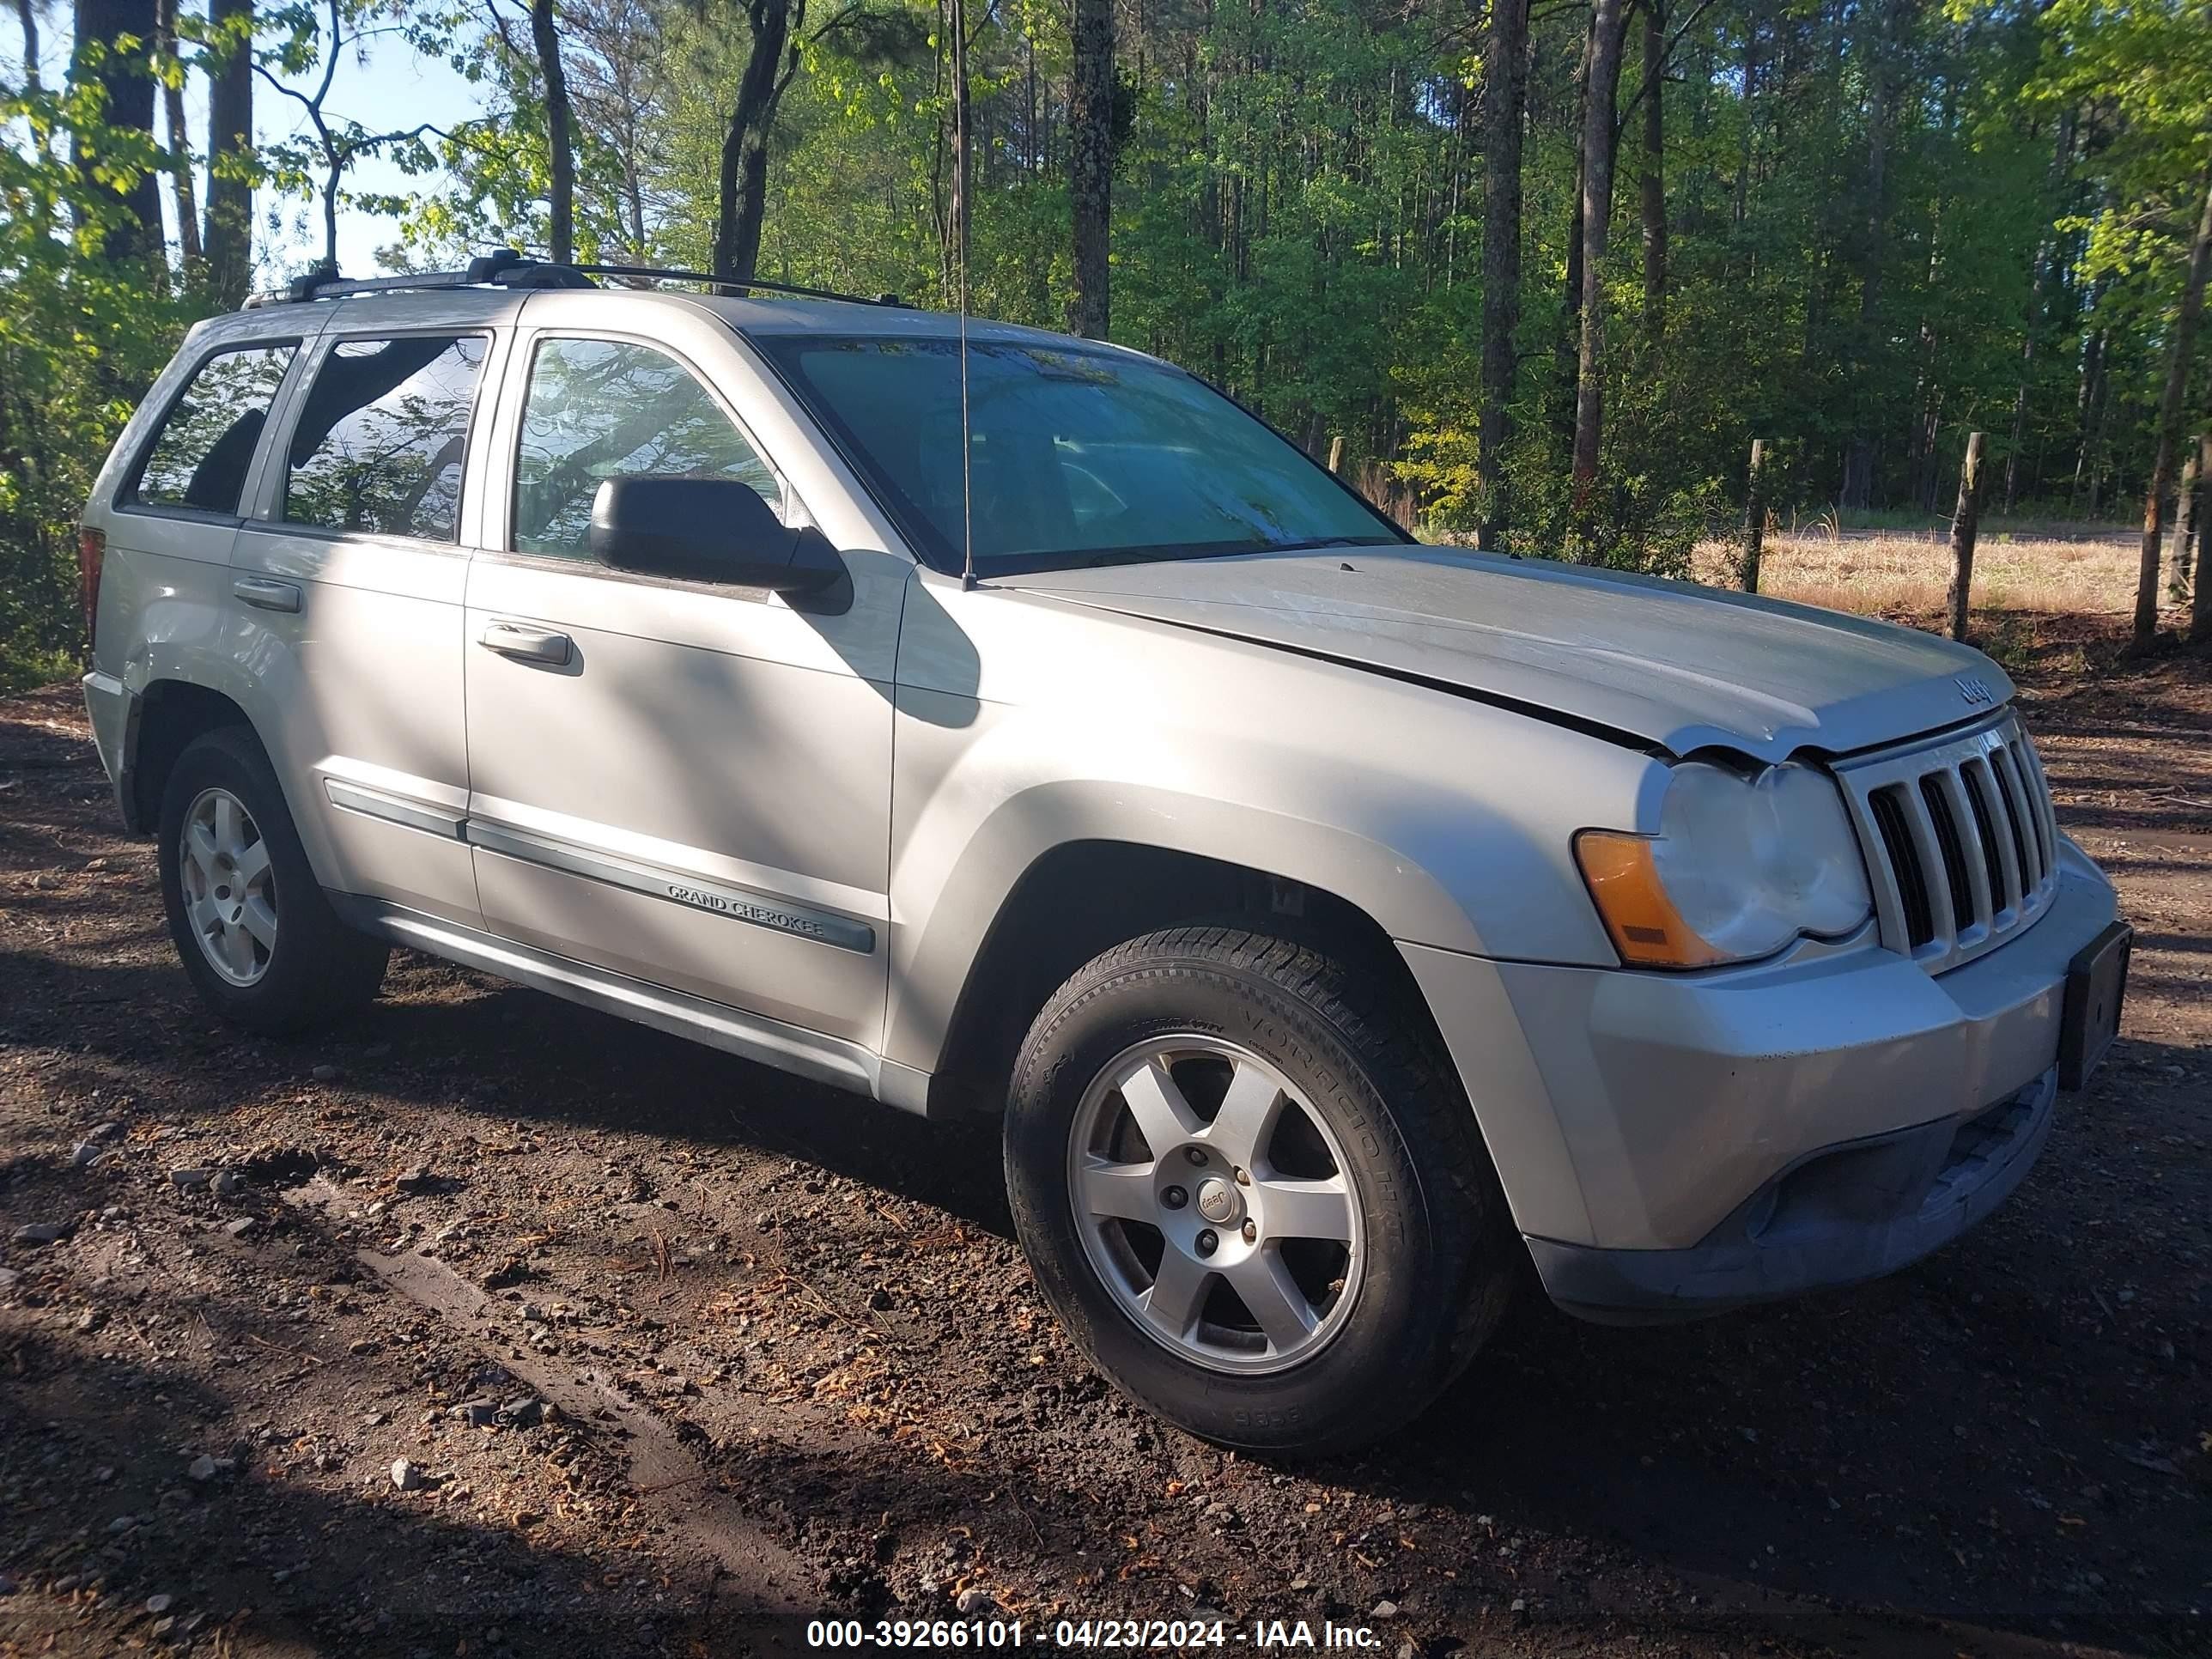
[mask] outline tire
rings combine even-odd
[[[1034,1022],[1014,1066],[1004,1136],[1009,1196],[1018,1235],[1042,1291],[1077,1344],[1115,1384],[1153,1413],[1210,1441],[1259,1452],[1337,1452],[1387,1435],[1422,1412],[1465,1365],[1502,1316],[1526,1259],[1462,1091],[1415,1026],[1364,977],[1306,945],[1238,929],[1195,927],[1152,933],[1102,954],[1060,988]],[[1141,1117],[1185,1145],[1157,1147]]]
[[[204,1002],[223,1019],[260,1035],[291,1036],[343,1018],[374,998],[388,962],[389,946],[349,928],[336,915],[309,864],[274,771],[252,732],[240,726],[208,732],[187,744],[170,772],[158,817],[157,843],[165,909],[179,959]],[[188,848],[188,830],[196,821],[203,832]],[[228,837],[210,857],[218,831]],[[214,929],[203,945],[203,924]]]

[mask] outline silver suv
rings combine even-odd
[[[1343,1448],[1408,1420],[1470,1359],[1530,1272],[1559,1305],[1601,1321],[1670,1318],[1886,1273],[1952,1239],[2014,1188],[2115,1026],[2129,947],[2110,884],[2059,829],[2004,672],[1972,649],[1879,623],[1669,581],[1414,544],[1289,443],[1196,378],[1136,352],[1032,331],[865,303],[599,288],[581,270],[503,257],[405,285],[317,283],[198,327],[120,439],[84,515],[84,569],[98,623],[86,700],[125,820],[157,836],[166,908],[185,968],[212,1008],[250,1030],[289,1033],[367,1001],[399,944],[920,1113],[1000,1112],[1012,1213],[1039,1283],[1076,1340],[1133,1396],[1203,1437],[1256,1449]]]

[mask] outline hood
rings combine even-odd
[[[1347,662],[1607,730],[1681,755],[1714,745],[1774,762],[1807,747],[1833,755],[1855,751],[1965,720],[2009,699],[2014,686],[2002,670],[1976,650],[1923,633],[1840,613],[1656,578],[1449,548],[1362,547],[1114,566],[991,579],[994,585]]]

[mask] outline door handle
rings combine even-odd
[[[248,605],[273,611],[299,613],[302,607],[301,589],[294,583],[254,577],[239,577],[233,581],[234,596]]]
[[[566,634],[511,622],[495,621],[486,623],[478,643],[495,652],[514,659],[565,666],[571,659],[574,644]]]

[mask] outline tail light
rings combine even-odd
[[[105,532],[81,525],[78,539],[78,560],[80,569],[82,601],[88,653],[95,642],[98,605],[106,547]]]

